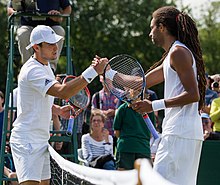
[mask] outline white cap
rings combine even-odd
[[[62,39],[63,39],[63,37],[59,35],[57,35],[51,27],[43,25],[39,25],[35,27],[32,31],[30,37],[30,43],[26,48],[26,50],[30,49],[33,45],[42,43],[43,42],[44,42],[52,44],[56,43]]]

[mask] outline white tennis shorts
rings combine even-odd
[[[14,161],[15,166],[18,179],[19,183],[30,180],[34,181],[38,181],[50,179],[51,175],[50,174],[50,158],[48,149],[48,145],[47,143],[33,144],[27,143],[29,144],[23,144],[11,143],[12,156]]]
[[[154,163],[154,165],[153,169],[163,176],[166,179],[171,182],[175,184],[182,185],[196,185],[197,175],[199,164],[201,152],[202,145],[202,141],[201,140],[197,140],[181,138],[176,136],[166,136],[162,138],[157,151]]]

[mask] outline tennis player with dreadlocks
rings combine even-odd
[[[162,127],[162,139],[159,145],[154,164],[154,170],[160,173],[163,177],[172,182],[179,185],[196,185],[197,173],[198,169],[203,138],[202,129],[202,123],[199,111],[203,105],[205,92],[205,77],[204,66],[200,44],[198,38],[198,32],[194,21],[186,14],[176,9],[175,7],[168,6],[166,7],[162,7],[153,12],[151,23],[151,31],[149,35],[155,45],[163,48],[165,52],[161,60],[151,67],[146,76],[147,84],[147,88],[151,87],[164,81],[164,99],[157,100],[153,101],[145,100],[132,104],[133,109],[141,113],[155,111],[165,109],[165,116]]]

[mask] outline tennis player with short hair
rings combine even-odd
[[[165,52],[161,60],[153,66],[150,69],[146,75],[147,84],[147,88],[149,88],[160,83],[164,82],[164,99],[152,101],[146,100],[140,101],[132,105],[133,109],[141,113],[155,111],[165,109],[165,117],[162,126],[162,138],[154,162],[154,170],[158,171],[163,177],[172,182],[179,185],[196,185],[197,174],[200,158],[203,137],[202,122],[199,113],[204,103],[205,89],[206,80],[205,79],[204,64],[200,44],[198,38],[198,32],[194,21],[186,14],[171,6],[165,6],[167,7],[162,7],[153,12],[150,27],[151,27],[151,31],[149,35],[155,45],[163,48]]]
[[[14,160],[19,183],[23,185],[49,185],[50,181],[50,164],[48,148],[49,133],[49,129],[52,113],[68,118],[71,107],[67,106],[61,107],[57,105],[53,105],[54,100],[54,96],[59,98],[66,99],[72,96],[82,89],[95,78],[99,74],[103,73],[105,62],[95,59],[92,61],[92,65],[85,70],[82,75],[64,84],[60,84],[55,78],[48,61],[56,59],[58,55],[58,49],[57,42],[64,38],[55,33],[49,26],[39,25],[33,29],[30,38],[30,45],[26,47],[28,49],[32,47],[34,50],[34,55],[25,63],[21,69],[18,80],[18,93],[17,95],[18,99],[17,104],[18,116],[14,123],[10,140],[13,158]]]

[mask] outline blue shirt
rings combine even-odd
[[[205,105],[208,105],[206,106],[210,105],[211,105],[211,104],[213,100],[213,99],[218,98],[218,96],[217,92],[214,91],[208,88],[206,89],[205,100]]]

